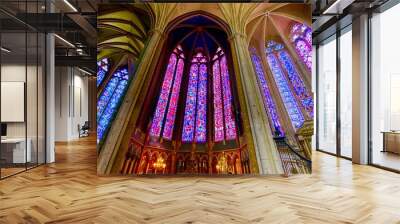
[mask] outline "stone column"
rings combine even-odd
[[[50,163],[55,162],[55,143],[54,145],[55,137],[55,45],[54,34],[50,33],[46,35],[46,94],[46,163]]]
[[[55,137],[55,39],[53,33],[47,33],[45,39],[46,37],[46,69],[45,67],[46,73],[45,72],[46,80],[46,128],[46,163],[51,163],[55,162],[55,145],[54,141]],[[46,3],[46,12],[54,12],[54,5],[48,1]]]
[[[116,117],[112,125],[106,140],[98,157],[98,163],[97,168],[98,174],[109,174],[112,168],[122,140],[126,131],[126,129],[131,119],[136,120],[138,113],[138,109],[136,104],[143,88],[151,73],[150,69],[155,66],[153,62],[158,58],[164,40],[163,35],[163,30],[159,29],[153,29],[150,38],[142,56],[141,61],[134,77],[130,84]]]
[[[352,63],[353,61],[352,72],[353,74],[352,81],[352,157],[353,163],[364,164],[368,164],[368,15],[365,14],[353,20],[352,31]]]
[[[283,172],[279,155],[271,133],[266,112],[263,105],[262,96],[259,88],[257,84],[257,77],[254,71],[248,47],[248,42],[246,36],[242,33],[234,32],[230,39],[233,60],[236,80],[238,87],[241,108],[243,115],[243,123],[245,135],[248,144],[252,166],[252,174],[256,168],[254,166],[255,156],[258,163],[259,174],[282,174]]]

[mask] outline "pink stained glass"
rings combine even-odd
[[[224,140],[224,134],[223,113],[223,109],[221,85],[221,79],[219,62],[218,60],[214,62],[213,67],[213,77],[214,107],[214,140],[215,142],[219,142]]]
[[[177,60],[177,56],[173,53],[170,57],[165,75],[157,105],[155,113],[152,122],[150,130],[150,135],[153,136],[158,137],[160,136],[166,109],[167,107],[169,95],[172,84]]]
[[[193,141],[194,133],[196,104],[197,95],[198,75],[198,65],[193,63],[190,69],[187,96],[185,110],[182,137],[182,141],[185,142],[191,142]]]
[[[222,86],[223,90],[224,108],[225,123],[226,137],[227,140],[231,140],[236,138],[236,127],[232,111],[232,100],[231,89],[230,84],[229,73],[225,56],[223,56],[220,61],[221,71]]]
[[[295,47],[298,54],[303,60],[309,70],[311,70],[312,64],[312,50],[310,46],[302,39],[298,39],[295,43]]]
[[[296,23],[292,26],[290,37],[298,55],[303,61],[307,68],[311,71],[312,65],[312,49],[311,45],[312,39],[312,32],[311,28],[304,24]]]
[[[177,66],[177,70],[175,76],[174,84],[173,86],[171,95],[165,123],[163,133],[163,137],[169,140],[171,140],[174,127],[177,105],[178,102],[181,83],[184,65],[184,61],[183,59],[179,59]]]
[[[200,65],[199,76],[199,81],[197,95],[198,95],[197,102],[197,106],[196,127],[196,132],[195,136],[196,142],[201,142],[201,143],[206,141],[206,137],[207,129],[206,131],[207,113],[207,67],[204,63]]]

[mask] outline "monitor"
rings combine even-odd
[[[7,136],[7,124],[5,123],[1,123],[1,136]]]

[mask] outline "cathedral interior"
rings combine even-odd
[[[98,16],[98,62],[97,83],[98,91],[97,114],[98,173],[104,175],[114,174],[127,175],[159,174],[220,175],[250,174],[294,174],[311,172],[311,137],[313,133],[314,102],[311,87],[311,8],[308,4],[268,3],[202,3],[180,4],[150,3],[136,4],[100,4]]]

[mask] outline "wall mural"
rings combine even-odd
[[[135,3],[131,4],[100,4],[98,18],[99,37],[98,50],[98,93],[97,114],[98,174],[143,175],[219,175],[272,174],[290,175],[300,173],[311,173],[310,132],[313,126],[314,106],[309,79],[311,75],[311,8],[306,4],[250,3],[232,3],[224,4],[214,3],[188,4]]]

